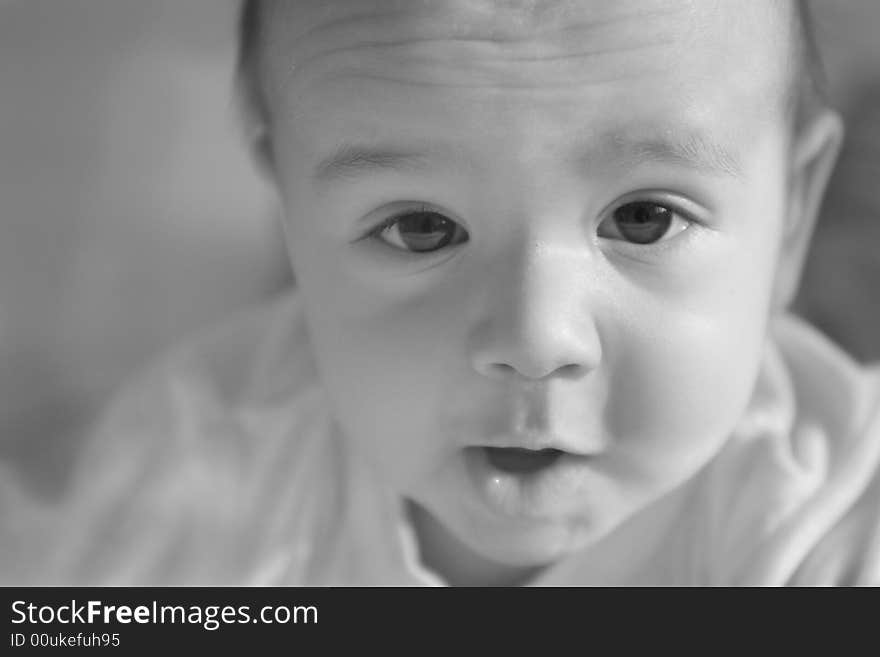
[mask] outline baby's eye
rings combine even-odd
[[[598,231],[599,237],[621,240],[640,245],[650,244],[670,238],[686,229],[690,226],[690,222],[668,207],[657,203],[646,201],[637,201],[620,206],[612,214],[599,225]]]
[[[468,241],[468,234],[460,224],[437,212],[429,210],[418,210],[397,215],[387,220],[370,234],[376,238],[397,249],[419,253],[433,252],[449,246],[457,245]]]

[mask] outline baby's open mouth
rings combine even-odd
[[[528,474],[536,472],[552,464],[565,453],[560,450],[551,448],[535,450],[511,447],[483,447],[488,461],[494,468],[507,473],[520,474]]]

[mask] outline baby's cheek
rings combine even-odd
[[[748,401],[762,353],[763,341],[759,328],[735,327],[722,318],[689,316],[677,319],[668,317],[658,324],[664,331],[632,335],[626,343],[616,345],[611,379],[607,423],[612,439],[640,475],[647,478],[684,477],[696,470],[711,457],[734,428]]]
[[[308,307],[316,356],[337,415],[347,434],[383,474],[399,485],[424,474],[425,469],[435,462],[443,445],[435,437],[435,421],[443,389],[448,388],[449,368],[455,365],[453,331],[441,321],[431,321],[433,316],[422,308],[413,308],[415,298],[394,303],[376,294],[368,298],[358,289],[356,295],[349,286],[340,286],[336,295]]]

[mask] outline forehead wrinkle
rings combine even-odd
[[[346,30],[360,32],[377,24],[381,27],[394,27],[393,20],[398,19],[397,25],[418,26],[427,29],[450,29],[463,36],[471,34],[479,38],[516,39],[550,30],[561,31],[589,26],[600,27],[634,18],[649,21],[662,15],[687,11],[689,2],[680,2],[678,7],[670,7],[668,2],[655,2],[653,7],[636,6],[627,1],[592,3],[581,0],[421,0],[323,0],[319,2],[277,0],[268,2],[267,13],[271,23],[287,22],[286,27],[299,26],[299,31],[292,32],[295,39],[304,39],[319,31]]]
[[[497,44],[510,44],[529,41],[549,34],[566,37],[580,43],[610,26],[636,18],[643,22],[654,22],[661,18],[681,13],[681,9],[663,8],[647,11],[633,12],[585,21],[573,21],[551,25],[536,26],[531,29],[510,30],[495,16],[488,22],[478,23],[433,16],[414,16],[403,11],[355,15],[341,18],[326,23],[314,25],[300,34],[293,34],[289,41],[306,50],[315,49],[315,55],[334,50],[333,44],[351,44],[350,47],[377,45],[396,45],[423,41],[482,42]],[[570,33],[577,33],[573,38]]]
[[[511,61],[585,55],[631,49],[626,43],[630,35],[638,41],[645,41],[645,33],[632,34],[624,27],[624,33],[608,35],[607,29],[610,25],[637,19],[640,30],[649,23],[654,34],[667,32],[674,24],[661,18],[681,13],[682,8],[659,7],[654,9],[601,11],[592,8],[587,20],[582,19],[585,11],[571,11],[577,3],[555,2],[530,2],[460,1],[456,3],[422,3],[411,0],[406,3],[392,3],[393,10],[388,10],[387,3],[382,4],[383,11],[344,13],[320,20],[304,18],[298,22],[299,29],[288,29],[284,40],[291,51],[287,57],[291,68],[301,67],[320,57],[360,49],[377,49],[381,46],[398,47],[436,46],[446,42],[453,52],[462,44],[472,43],[487,46],[510,46],[499,50]],[[532,14],[535,5],[542,5],[540,20],[522,18],[523,14]],[[289,15],[286,21],[272,21],[272,25],[292,22]],[[516,50],[527,50],[525,56],[516,57]]]
[[[507,63],[523,64],[549,62],[561,62],[580,59],[586,61],[595,58],[665,46],[673,43],[671,38],[658,37],[654,40],[609,47],[596,46],[562,52],[558,49],[547,50],[542,44],[533,44],[534,48],[518,48],[525,51],[521,54],[496,48],[499,42],[475,38],[423,39],[411,39],[383,42],[367,42],[314,54],[307,58],[298,60],[297,66],[303,66],[317,59],[333,55],[361,55],[375,58],[377,64],[393,64],[396,59],[400,64],[433,66],[439,64],[461,64],[472,70]],[[480,59],[473,59],[474,54]],[[449,48],[444,52],[443,47]]]
[[[380,42],[361,42],[322,50],[297,59],[297,67],[290,77],[331,80],[345,78],[391,82],[430,87],[493,88],[497,89],[564,88],[582,84],[589,85],[657,73],[664,59],[659,52],[674,46],[674,37],[662,27],[655,27],[649,35],[641,34],[631,39],[625,34],[614,40],[604,38],[571,40],[565,43],[536,39],[512,44],[474,37],[399,39]],[[642,53],[639,57],[627,57],[635,53]]]
[[[426,79],[415,76],[406,77],[367,73],[356,69],[342,69],[327,78],[327,81],[345,81],[380,82],[403,87],[451,89],[474,89],[489,95],[501,91],[532,93],[536,90],[536,84],[533,76],[520,71],[519,80],[499,80],[496,74],[487,73],[484,77],[470,80],[450,79]],[[602,76],[592,75],[588,78],[573,80],[569,77],[562,77],[557,81],[542,80],[539,88],[545,92],[558,92],[564,94],[570,92],[572,85],[583,85],[598,86],[616,82],[650,76],[653,70],[641,67],[637,70],[625,70],[613,69],[603,72]],[[470,102],[486,101],[486,96],[479,96]]]

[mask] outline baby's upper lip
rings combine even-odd
[[[455,431],[459,440],[464,440],[464,446],[476,447],[516,448],[532,450],[555,449],[574,455],[591,456],[603,451],[604,441],[598,440],[599,435],[590,435],[599,428],[583,410],[579,391],[542,383],[528,386],[518,385],[506,389],[503,395],[483,400],[478,410],[472,407],[474,415],[465,414]]]
[[[549,449],[553,449],[580,456],[594,455],[577,448],[576,442],[555,434],[538,431],[519,432],[509,432],[493,435],[481,442],[480,447],[508,448],[528,449],[534,451]]]

